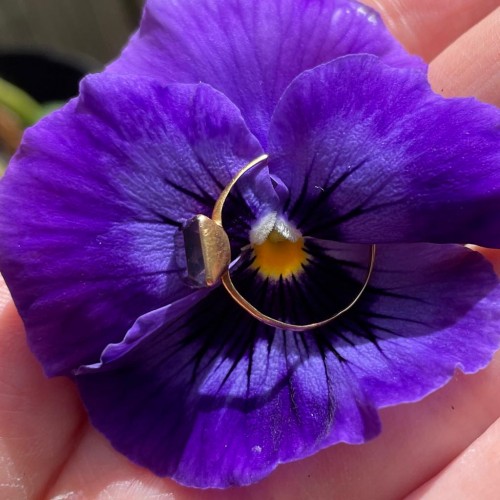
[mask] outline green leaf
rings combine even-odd
[[[42,106],[28,94],[24,91],[11,83],[1,78],[0,79],[0,104],[3,105],[18,116],[24,127],[34,124],[44,114]]]

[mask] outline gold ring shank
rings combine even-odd
[[[333,315],[321,321],[302,325],[289,323],[273,318],[263,313],[245,299],[235,287],[230,275],[229,269],[225,270],[221,277],[222,284],[235,302],[254,318],[267,325],[280,329],[300,332],[310,330],[324,326],[337,318],[352,308],[362,295],[367,287],[373,272],[376,254],[376,245],[372,244],[370,248],[370,260],[366,277],[359,292],[347,306]],[[218,226],[223,227],[222,220],[222,212],[226,199],[237,182],[243,175],[251,169],[260,165],[267,160],[268,156],[264,154],[257,158],[241,169],[224,189],[215,204],[212,214],[212,219]]]
[[[359,292],[350,304],[332,316],[318,322],[300,325],[281,321],[266,315],[257,309],[244,298],[235,287],[230,276],[229,270],[224,273],[221,279],[224,286],[232,298],[244,309],[252,316],[262,322],[270,326],[287,330],[300,332],[310,330],[324,326],[337,318],[352,308],[359,299],[365,290],[368,284],[372,274],[374,266],[376,253],[376,245],[371,245],[370,262],[368,272],[363,285]]]
[[[268,160],[268,154],[263,154],[248,164],[244,167],[238,172],[224,189],[221,193],[214,206],[212,213],[212,220],[217,224],[222,227],[222,210],[228,196],[233,188],[241,177],[247,172],[251,169],[262,164]]]

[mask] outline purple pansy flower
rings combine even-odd
[[[93,423],[125,456],[157,473],[198,488],[250,484],[270,473],[280,463],[302,458],[336,442],[361,443],[380,433],[379,408],[420,399],[449,381],[456,367],[469,374],[484,367],[500,344],[500,287],[489,263],[462,244],[471,243],[500,248],[500,112],[473,99],[443,99],[430,91],[423,62],[403,51],[387,32],[376,12],[349,0],[149,0],[141,27],[118,60],[102,74],[87,77],[81,84],[81,95],[28,131],[0,186],[0,266],[26,327],[29,344],[49,375],[70,375],[76,382]],[[236,260],[232,279],[248,300],[270,315],[296,324],[318,321],[345,307],[357,293],[367,271],[371,243],[378,246],[374,272],[363,295],[349,311],[327,326],[306,332],[282,331],[254,320],[220,287],[196,289],[187,282],[181,228],[196,214],[209,215],[223,188],[242,167],[266,151],[269,166],[244,176],[225,206],[224,219]]]

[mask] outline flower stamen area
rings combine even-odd
[[[279,280],[281,276],[284,280],[303,271],[302,267],[307,261],[307,254],[304,249],[304,239],[300,238],[296,241],[291,241],[283,238],[279,233],[272,231],[266,241],[261,244],[253,245],[254,259],[251,267],[258,269],[261,275],[272,280]]]
[[[250,236],[254,258],[251,267],[258,270],[263,277],[271,280],[288,279],[301,273],[308,259],[308,255],[304,247],[304,239],[298,230],[289,223],[273,213],[261,219],[252,230]]]

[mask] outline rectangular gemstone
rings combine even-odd
[[[202,233],[200,225],[201,224],[200,217],[196,216],[188,221],[183,228],[183,233],[187,266],[187,271],[188,277],[192,282],[198,286],[206,286],[206,273],[201,236]]]

